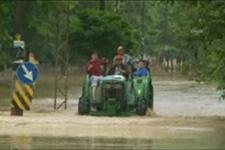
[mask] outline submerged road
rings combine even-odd
[[[138,144],[134,145],[137,149],[141,148],[145,149],[152,148],[214,148],[221,149],[225,148],[225,101],[219,101],[219,94],[213,85],[199,84],[195,82],[183,80],[154,78],[153,83],[155,90],[155,114],[149,113],[144,117],[135,116],[129,117],[107,117],[79,116],[77,113],[77,105],[79,96],[81,91],[81,87],[74,87],[70,92],[69,106],[67,110],[54,111],[52,107],[53,100],[48,98],[40,99],[35,99],[33,102],[33,107],[31,112],[26,112],[23,117],[11,117],[9,112],[4,111],[0,112],[0,141],[6,141],[4,142],[0,143],[6,147],[11,144],[17,146],[15,142],[11,142],[9,137],[32,137],[30,138],[39,137],[38,139],[53,137],[57,139],[52,141],[52,144],[42,141],[42,144],[50,144],[49,148],[57,148],[59,136],[62,140],[65,138],[112,139],[122,138],[127,140],[128,147],[124,146],[122,149],[129,148],[129,140],[140,139],[147,140],[146,144],[141,142],[138,148]],[[97,147],[92,145],[97,142],[88,140],[88,143],[84,143],[80,148],[86,144],[93,146],[85,149],[100,149],[101,145],[105,149],[109,148],[103,143],[98,141]],[[41,148],[41,145],[34,147],[36,140],[31,140],[28,145],[32,148]],[[69,148],[74,147],[74,145],[65,140],[66,146],[62,148]],[[111,148],[115,148],[118,142],[114,141],[111,144]],[[150,143],[148,140],[152,140],[154,144]],[[75,95],[72,91],[76,91]]]

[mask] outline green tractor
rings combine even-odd
[[[104,77],[98,81],[98,85],[96,91],[95,101],[93,100],[92,95],[92,89],[89,78],[87,75],[83,88],[82,95],[79,100],[78,107],[78,114],[82,115],[88,114],[95,115],[117,116],[134,114],[135,113],[142,116],[146,114],[148,108],[153,109],[153,88],[150,76],[142,77],[133,77],[133,79],[127,80],[121,75],[110,75]]]

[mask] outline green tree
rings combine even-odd
[[[76,54],[77,56],[82,55],[86,57],[90,55],[93,51],[97,51],[101,56],[104,56],[110,58],[115,54],[115,50],[119,44],[123,44],[126,48],[132,52],[135,52],[137,49],[137,42],[135,38],[135,30],[118,15],[108,11],[101,11],[90,9],[88,10],[82,10],[77,13],[78,17],[80,21],[80,28],[72,33],[70,37],[72,48],[74,51],[74,58]]]
[[[10,60],[10,48],[12,44],[12,35],[11,37],[12,32],[12,28],[9,26],[12,25],[12,7],[11,2],[0,2],[0,19],[1,17],[0,26],[1,31],[0,38],[0,64],[2,65],[8,63]]]
[[[32,5],[36,7],[32,10],[28,17],[30,21],[29,22],[29,26],[30,30],[32,30],[35,35],[33,35],[34,39],[34,40],[30,41],[31,46],[36,51],[37,51],[42,58],[41,58],[45,63],[45,61],[53,63],[57,58],[58,59],[56,54],[61,54],[60,60],[62,61],[68,56],[69,50],[68,39],[69,35],[74,29],[79,28],[79,21],[74,13],[73,13],[77,4],[76,2],[68,1],[54,2],[48,1],[50,2],[38,1],[37,2],[33,2]]]

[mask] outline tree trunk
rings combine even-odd
[[[16,1],[14,3],[14,15],[13,13],[14,17],[13,19],[14,23],[14,34],[17,33],[22,33],[23,29],[22,31],[22,20],[23,8],[22,10],[24,2]]]
[[[119,0],[115,0],[115,3],[114,12],[118,12],[119,8]]]
[[[28,6],[28,2],[26,1],[15,1],[14,4],[14,12],[13,14],[14,18],[13,16],[14,21],[13,19],[14,23],[14,33],[19,33],[23,34],[24,32],[25,25],[26,15],[26,9]]]
[[[101,10],[105,10],[105,0],[100,0],[99,10],[100,9]]]

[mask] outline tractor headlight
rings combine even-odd
[[[137,91],[138,95],[141,95],[141,90],[139,90]]]

